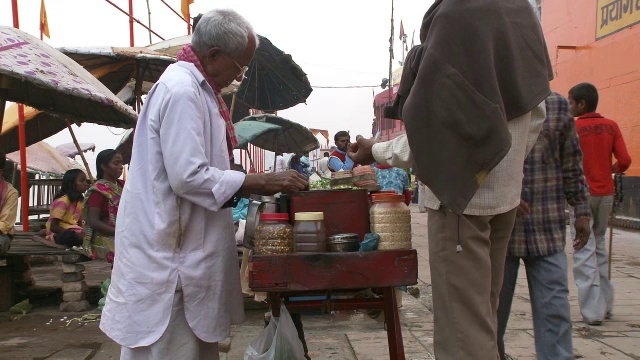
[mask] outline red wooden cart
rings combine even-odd
[[[289,312],[317,311],[329,307],[336,310],[379,309],[384,311],[389,347],[389,358],[393,360],[405,360],[405,355],[394,290],[395,286],[412,285],[417,284],[418,270],[417,254],[415,250],[388,250],[384,251],[337,253],[299,254],[253,256],[251,260],[253,265],[249,278],[250,289],[257,292],[267,292],[273,316],[279,316],[280,304],[283,296]],[[288,302],[286,298],[290,296],[306,296],[322,292],[365,288],[382,288],[383,297],[377,299],[365,298],[322,300],[308,300]]]

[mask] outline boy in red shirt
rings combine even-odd
[[[570,89],[568,98],[572,113],[576,118],[576,130],[578,134],[583,155],[583,164],[586,181],[589,186],[591,195],[590,204],[592,215],[592,229],[591,236],[586,246],[574,252],[574,276],[579,292],[580,309],[585,322],[591,325],[599,325],[611,316],[613,301],[613,292],[612,285],[608,278],[608,258],[605,241],[605,235],[615,193],[612,173],[621,173],[627,170],[632,163],[617,123],[600,115],[596,112],[598,101],[598,91],[594,85],[587,83],[581,83]],[[612,165],[612,155],[616,158],[617,162]]]

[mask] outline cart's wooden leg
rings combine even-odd
[[[281,294],[277,293],[274,293],[270,292],[267,296],[268,296],[268,301],[271,309],[271,313],[272,317],[280,317],[281,300],[279,295]]]
[[[389,350],[389,358],[392,360],[405,360],[405,356],[400,324],[395,293],[395,289],[392,287],[383,288],[385,323],[386,321]]]

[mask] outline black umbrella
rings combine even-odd
[[[285,53],[273,45],[270,40],[262,36],[258,35],[260,43],[253,59],[248,66],[246,77],[242,82],[236,96],[250,107],[264,111],[274,111],[286,109],[306,101],[312,90],[308,78],[302,70],[292,59],[291,55]]]

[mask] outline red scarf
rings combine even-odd
[[[229,160],[233,159],[233,151],[235,147],[238,144],[233,123],[228,109],[221,95],[221,89],[205,72],[198,58],[192,49],[191,44],[186,44],[177,56],[177,60],[188,62],[194,64],[214,91],[218,104],[219,111],[226,124],[226,139],[229,156]]]

